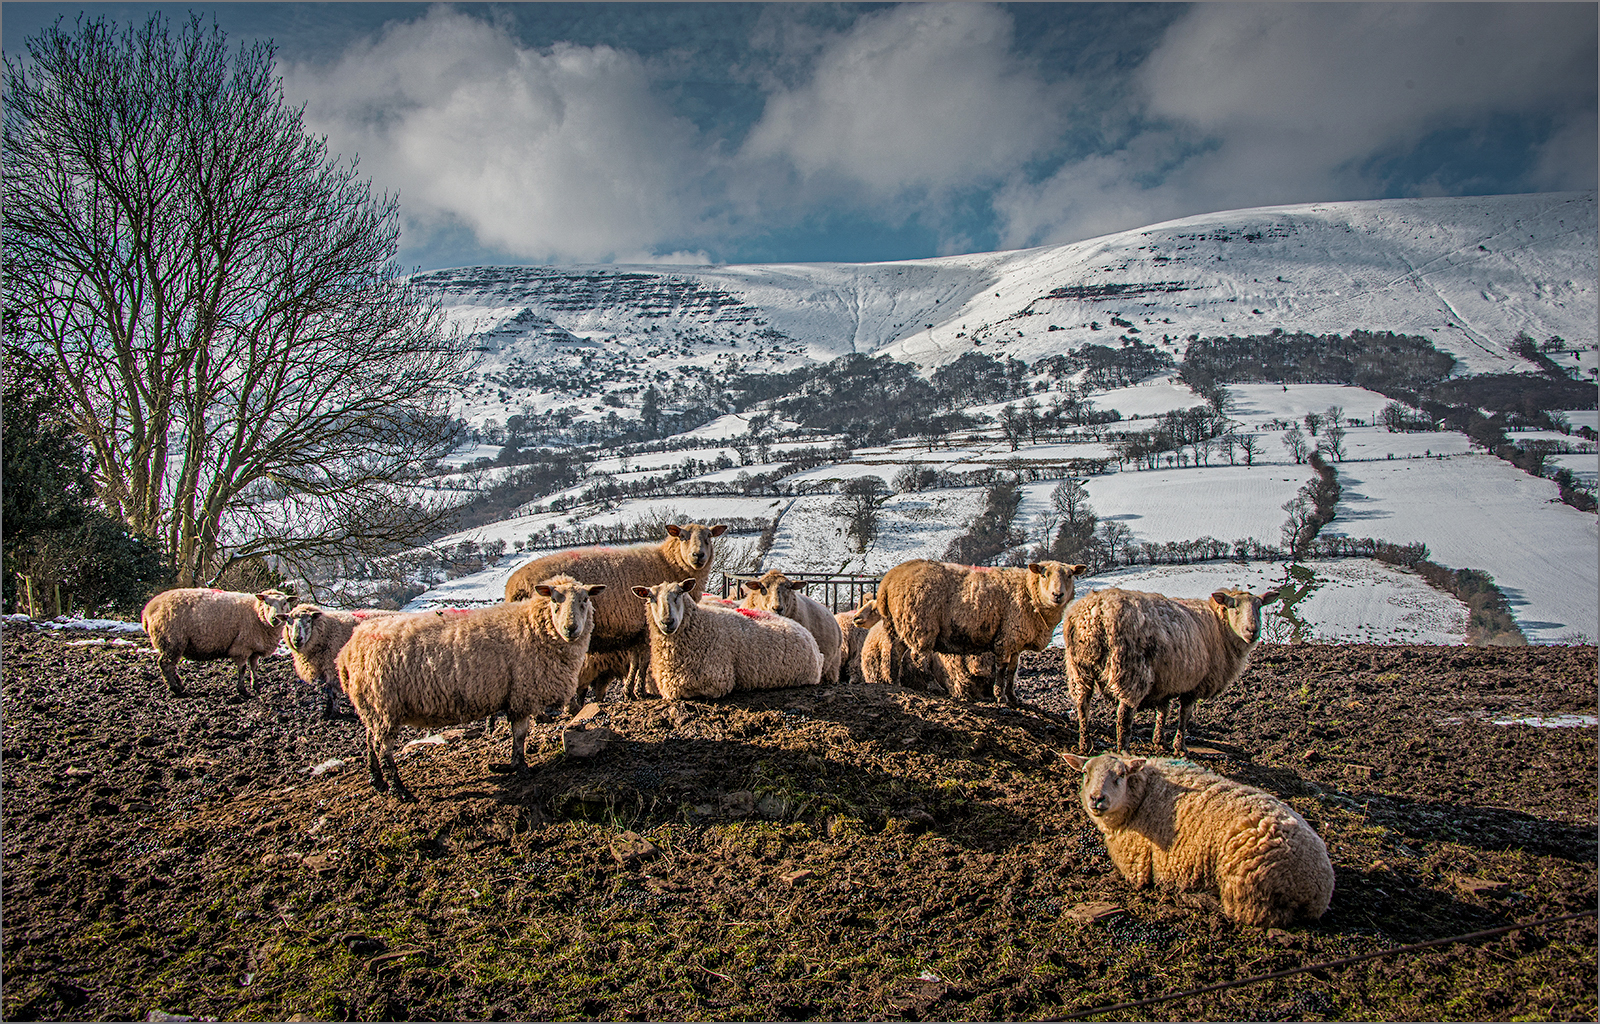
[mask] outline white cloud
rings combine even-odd
[[[605,260],[619,252],[651,253],[663,240],[701,229],[713,200],[715,150],[655,95],[639,57],[609,47],[560,44],[542,51],[524,48],[498,27],[442,6],[415,21],[389,25],[377,38],[356,43],[331,65],[294,65],[283,69],[288,98],[307,104],[308,127],[328,134],[333,150],[360,156],[362,171],[380,187],[399,190],[410,225],[423,235],[454,222],[467,226],[481,243],[522,257],[571,261]]]
[[[996,199],[1007,246],[1071,240],[1194,213],[1240,207],[1368,196],[1379,188],[1366,169],[1372,161],[1403,156],[1435,130],[1470,127],[1493,115],[1539,115],[1582,104],[1588,133],[1578,122],[1543,148],[1544,162],[1529,178],[1561,187],[1595,187],[1592,114],[1596,14],[1591,4],[1232,4],[1199,6],[1173,25],[1133,78],[1131,98],[1146,126],[1118,151],[1070,163],[1041,183],[1012,182]],[[1154,175],[1151,154],[1169,154],[1170,171]]]
[[[802,177],[829,176],[889,196],[908,189],[962,187],[995,180],[1051,143],[1060,127],[1061,98],[1012,53],[1012,19],[1000,9],[978,4],[925,5],[909,4],[860,18],[849,31],[824,46],[807,81],[793,88],[776,88],[768,99],[761,119],[747,137],[742,155],[753,160],[776,159],[788,162]]]

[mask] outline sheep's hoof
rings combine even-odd
[[[491,763],[488,767],[491,772],[499,774],[521,774],[527,770],[511,763]]]
[[[417,799],[414,794],[402,785],[398,785],[391,791],[390,796],[393,801],[400,803],[416,803]]]

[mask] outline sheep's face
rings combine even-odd
[[[1062,608],[1073,600],[1075,593],[1074,577],[1085,572],[1088,566],[1081,564],[1069,564],[1056,561],[1046,561],[1029,564],[1029,588],[1035,604],[1042,609]]]
[[[676,559],[678,563],[696,572],[710,565],[714,554],[713,539],[723,534],[726,529],[725,523],[709,527],[699,524],[689,524],[684,526],[670,525],[666,528],[669,536],[676,541]]]
[[[1091,819],[1108,824],[1114,824],[1136,807],[1143,794],[1143,782],[1138,773],[1145,763],[1144,758],[1125,760],[1113,754],[1104,754],[1086,761],[1073,755],[1065,755],[1070,764],[1083,770],[1084,777],[1080,790],[1081,801]]]
[[[268,627],[281,627],[284,623],[285,617],[295,605],[292,596],[276,590],[270,590],[253,595],[257,602],[257,614]]]
[[[688,615],[688,608],[696,603],[692,593],[698,581],[691,578],[678,583],[661,583],[650,587],[636,586],[631,589],[635,595],[645,601],[650,619],[664,636],[671,636],[681,629]]]
[[[745,607],[770,611],[789,618],[795,618],[798,604],[796,592],[806,586],[806,581],[792,581],[774,569],[755,581],[741,581],[741,586],[746,594]]]
[[[882,617],[877,608],[875,599],[864,602],[851,621],[855,626],[869,629],[874,625],[883,621]]]
[[[1276,589],[1257,596],[1245,590],[1229,589],[1213,592],[1211,600],[1227,627],[1247,644],[1254,644],[1260,639],[1261,607],[1278,599],[1279,593]]]
[[[535,586],[535,593],[548,599],[552,627],[565,642],[572,643],[591,631],[593,620],[593,606],[591,597],[606,589],[604,584],[587,585],[575,582],[557,582],[546,581]]]
[[[321,608],[308,604],[302,604],[292,609],[285,617],[285,640],[290,648],[297,651],[303,649],[310,641],[315,623],[323,614]]]

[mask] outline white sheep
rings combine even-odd
[[[722,697],[735,690],[753,690],[820,684],[824,658],[812,634],[797,622],[774,613],[753,609],[729,608],[720,602],[697,603],[693,595],[694,579],[677,582],[631,588],[634,595],[644,603],[650,627],[651,669],[661,696],[669,700]]]
[[[770,611],[798,622],[811,632],[824,658],[822,680],[830,684],[839,682],[842,658],[842,638],[840,626],[834,615],[821,603],[798,592],[807,586],[807,581],[792,580],[778,570],[770,570],[757,579],[738,581],[745,594],[741,607]]]
[[[296,673],[304,681],[322,689],[324,698],[322,717],[326,720],[333,718],[339,686],[336,662],[338,654],[361,622],[371,618],[398,615],[402,612],[374,609],[347,611],[326,608],[310,603],[301,603],[284,616],[284,640],[291,652]]]
[[[1021,651],[1045,649],[1074,594],[1074,577],[1086,571],[1086,565],[1046,561],[1019,568],[974,567],[917,559],[898,565],[885,574],[877,590],[877,603],[895,646],[908,648],[915,657],[911,663],[897,656],[891,659],[891,669],[898,671],[903,665],[923,663],[929,654],[991,654],[994,659],[994,699],[1005,704],[1015,705],[1014,683]]]
[[[629,587],[695,578],[697,594],[703,591],[714,557],[714,539],[726,532],[726,525],[667,525],[667,536],[658,544],[642,544],[623,547],[591,547],[574,549],[541,556],[519,567],[506,582],[506,601],[527,599],[538,582],[560,574],[609,587],[595,602],[591,654],[629,651],[630,658],[623,686],[625,698],[640,698],[648,692],[649,638],[643,608],[630,597]]]
[[[293,598],[275,589],[253,594],[202,588],[177,588],[155,595],[141,610],[141,624],[159,658],[160,668],[173,696],[186,695],[176,670],[180,660],[203,661],[230,659],[235,662],[237,691],[246,699],[259,690],[256,679],[257,662],[262,655],[274,652],[280,643],[284,614],[293,606]],[[247,665],[251,687],[245,684]]]
[[[1180,890],[1216,887],[1224,914],[1237,923],[1262,927],[1286,925],[1299,916],[1317,919],[1329,908],[1335,877],[1325,844],[1303,817],[1274,795],[1204,770],[1188,762],[1142,758],[1126,760],[1109,753],[1088,760],[1066,753],[1065,759],[1084,774],[1079,798],[1092,823],[1103,833],[1112,860],[1124,878],[1137,889],[1156,881]]]
[[[1118,702],[1116,747],[1124,751],[1137,709],[1158,709],[1153,740],[1159,750],[1171,700],[1179,700],[1178,726],[1173,745],[1174,753],[1184,754],[1191,706],[1198,700],[1218,695],[1242,673],[1260,636],[1261,605],[1277,600],[1278,590],[1256,595],[1237,589],[1217,590],[1207,599],[1175,599],[1159,594],[1108,588],[1085,596],[1074,605],[1063,626],[1065,674],[1080,724],[1079,753],[1089,753],[1089,702],[1096,689]]]
[[[581,583],[560,575],[533,586],[533,598],[452,615],[418,614],[372,619],[358,626],[337,659],[340,681],[366,730],[367,761],[372,784],[379,793],[391,791],[383,770],[392,778],[395,797],[412,800],[399,775],[392,751],[400,727],[437,728],[504,713],[512,725],[512,771],[527,772],[524,745],[533,715],[550,704],[566,704],[576,691],[593,626],[592,599],[605,585]]]

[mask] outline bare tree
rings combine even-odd
[[[1305,435],[1300,429],[1298,425],[1291,425],[1282,438],[1282,444],[1288,448],[1296,463],[1303,463],[1309,450],[1309,443]]]
[[[1259,435],[1252,433],[1246,433],[1238,436],[1239,447],[1244,456],[1246,465],[1251,467],[1255,455],[1259,449]]]
[[[1343,462],[1346,452],[1345,441],[1346,429],[1340,422],[1331,418],[1323,429],[1323,436],[1318,446],[1324,449],[1337,461]]]
[[[1303,420],[1309,433],[1313,437],[1317,437],[1320,429],[1324,421],[1324,417],[1322,413],[1314,412],[1309,412],[1304,415]]]
[[[855,542],[857,553],[864,553],[878,534],[880,519],[879,505],[890,492],[882,478],[875,475],[850,478],[843,486],[841,497],[834,505],[832,511],[845,519],[846,534]]]
[[[304,130],[301,112],[285,105],[269,42],[229,52],[222,32],[192,17],[174,36],[158,13],[141,27],[118,30],[105,19],[80,20],[72,33],[55,26],[27,41],[28,65],[5,58],[4,175],[7,342],[49,367],[69,393],[72,421],[91,443],[99,494],[106,507],[163,551],[179,583],[209,582],[236,562],[271,556],[294,563],[411,542],[446,519],[444,505],[412,499],[406,485],[454,443],[446,403],[449,385],[469,366],[465,342],[445,329],[437,303],[418,291],[394,263],[399,231],[397,199],[379,196]]]

